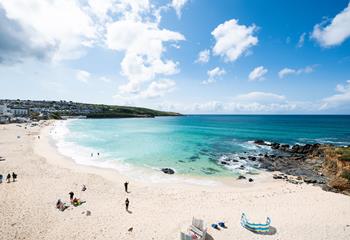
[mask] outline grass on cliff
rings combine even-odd
[[[345,171],[341,174],[341,178],[342,177],[348,180],[349,182],[350,180],[350,171]]]
[[[342,148],[337,148],[336,151],[336,153],[342,155],[339,158],[339,160],[346,161],[350,161],[350,147],[340,147]]]

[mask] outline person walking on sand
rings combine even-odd
[[[12,174],[13,182],[15,182],[17,178],[17,174],[16,174],[13,172]]]
[[[2,183],[3,177],[2,173],[1,175],[0,173],[0,183]]]
[[[125,192],[128,193],[128,184],[130,183],[126,182],[124,184]]]
[[[126,211],[129,211],[129,200],[127,197],[125,201]]]
[[[9,172],[6,178],[7,183],[10,183],[11,174]]]

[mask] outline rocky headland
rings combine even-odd
[[[303,183],[319,185],[326,191],[340,192],[345,194],[350,195],[350,147],[341,147],[325,144],[320,144],[292,145],[266,142],[263,140],[255,140],[254,143],[261,146],[269,146],[273,150],[271,155],[267,153],[261,156],[250,156],[249,159],[259,162],[259,167],[271,171],[277,171],[281,173],[275,174],[272,176],[276,179],[283,179],[295,184],[299,184]]]

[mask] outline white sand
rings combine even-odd
[[[348,196],[323,191],[319,188],[308,185],[295,185],[277,180],[273,180],[269,174],[260,177],[253,183],[235,181],[226,179],[216,186],[204,186],[181,183],[153,183],[136,180],[115,171],[77,165],[71,160],[59,154],[50,142],[47,132],[49,127],[44,128],[42,134],[39,127],[25,129],[14,125],[0,125],[0,156],[6,157],[6,161],[0,161],[0,171],[4,176],[9,172],[15,171],[18,175],[18,182],[0,184],[0,239],[51,239],[55,240],[80,239],[88,240],[93,239],[155,239],[159,240],[179,239],[180,231],[185,231],[194,216],[204,219],[209,228],[210,239],[224,240],[241,239],[280,239],[284,240],[325,239],[350,240],[350,200]],[[243,211],[252,219],[262,222],[268,215],[272,220],[272,226],[278,231],[273,235],[258,235],[248,231],[240,226],[240,216]],[[71,207],[63,212],[56,210],[54,205],[59,197],[68,203],[70,190],[87,202],[80,207]],[[219,231],[210,228],[210,223],[216,223],[223,220],[229,228]],[[129,180],[131,193],[125,194],[123,184],[124,180]],[[125,211],[124,200],[129,197],[131,214]],[[89,188],[84,192],[80,191],[82,183]],[[81,213],[87,210],[91,211],[91,217]],[[131,227],[134,229],[131,233],[126,230]],[[42,139],[36,138],[39,133]],[[22,137],[17,140],[17,135]]]

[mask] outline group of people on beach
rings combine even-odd
[[[70,203],[75,207],[79,206],[86,202],[87,201],[82,201],[80,198],[74,197],[75,193],[71,191],[71,192],[68,193],[70,198]],[[56,204],[56,208],[60,210],[61,211],[63,211],[69,207],[69,205],[68,204],[61,201],[59,198]],[[85,185],[82,186],[82,191],[86,191],[86,189],[87,189]]]
[[[10,173],[7,174],[6,179],[7,183],[10,183],[11,181],[11,175],[12,177],[13,182],[15,182],[17,178],[17,174],[14,172],[12,172],[12,176]],[[0,182],[1,184],[3,180],[3,176],[1,173],[0,175]]]

